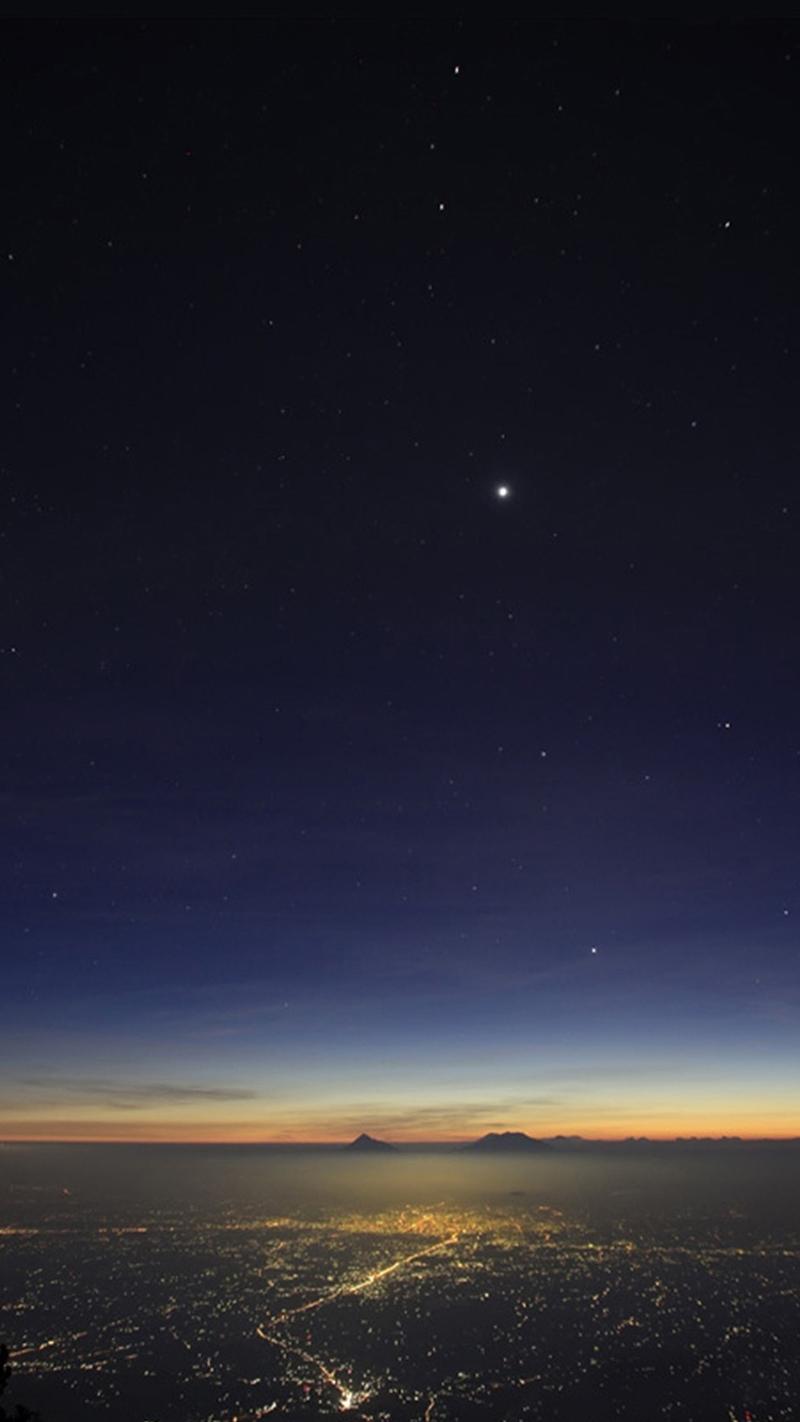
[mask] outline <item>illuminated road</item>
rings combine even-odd
[[[457,1242],[460,1232],[456,1231],[451,1237],[400,1259],[382,1269],[371,1272],[362,1281],[342,1285],[328,1293],[277,1316],[271,1320],[272,1326],[279,1326],[298,1315],[332,1302],[343,1296],[360,1292],[414,1261]]]
[[[401,1258],[381,1269],[372,1271],[360,1280],[342,1285],[321,1296],[278,1315],[257,1327],[256,1332],[259,1337],[284,1351],[302,1359],[317,1368],[326,1382],[340,1394],[342,1411],[346,1410],[366,1399],[366,1395],[354,1392],[338,1380],[336,1375],[327,1364],[294,1342],[289,1341],[271,1331],[282,1327],[298,1316],[347,1296],[356,1294],[365,1290],[417,1260],[455,1244],[461,1235],[457,1229],[447,1238]]]

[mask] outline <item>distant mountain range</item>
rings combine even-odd
[[[506,1131],[502,1133],[489,1133],[474,1142],[457,1148],[466,1151],[495,1154],[506,1153],[524,1153],[549,1152],[553,1149],[550,1144],[521,1132]],[[349,1152],[366,1153],[383,1153],[396,1151],[397,1147],[385,1141],[373,1137],[366,1133],[362,1133],[343,1148]]]
[[[399,1147],[364,1133],[342,1148],[347,1151],[362,1154],[385,1154],[405,1150],[434,1149],[484,1155],[548,1155],[560,1153],[620,1154],[630,1152],[682,1153],[710,1150],[752,1150],[760,1147],[800,1150],[800,1137],[793,1138],[752,1140],[735,1137],[695,1137],[652,1140],[646,1137],[628,1137],[623,1140],[586,1139],[580,1136],[557,1135],[546,1139],[534,1138],[521,1131],[506,1131],[501,1133],[491,1132],[472,1142],[459,1145],[431,1143],[427,1145],[404,1144]]]

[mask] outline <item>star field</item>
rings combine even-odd
[[[2,605],[4,1133],[10,1137],[336,1138],[364,1125],[400,1138],[465,1136],[484,1128],[619,1134],[796,1134],[798,729],[796,427],[796,23],[436,21],[13,22],[3,72],[2,354],[5,398],[0,489]]]

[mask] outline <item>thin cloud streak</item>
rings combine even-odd
[[[124,1082],[113,1079],[30,1076],[17,1078],[17,1084],[46,1094],[48,1101],[66,1099],[74,1106],[77,1100],[82,1100],[88,1104],[105,1103],[115,1109],[138,1110],[168,1104],[189,1104],[197,1102],[229,1102],[259,1099],[259,1094],[251,1089],[161,1082]]]

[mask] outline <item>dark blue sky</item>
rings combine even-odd
[[[2,614],[4,996],[8,1135],[325,1136],[372,1124],[397,1135],[466,1135],[486,1125],[550,1131],[796,1133],[798,704],[797,371],[796,25],[369,22],[45,24],[10,26],[4,64]]]

